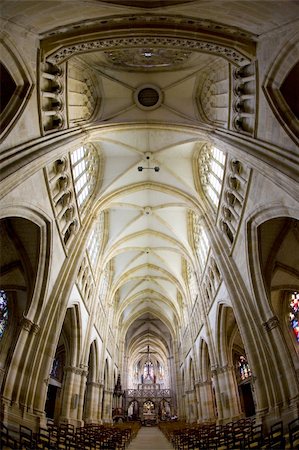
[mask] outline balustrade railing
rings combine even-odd
[[[171,397],[171,390],[169,389],[158,389],[160,390],[154,389],[129,389],[125,391],[126,397],[140,398],[145,397],[145,398],[154,397],[162,398]]]

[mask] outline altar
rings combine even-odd
[[[155,413],[144,413],[143,416],[142,424],[145,426],[153,426],[157,424],[158,423],[157,416]]]

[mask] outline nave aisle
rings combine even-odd
[[[173,450],[172,446],[163,434],[158,427],[141,427],[135,439],[131,443],[128,448],[128,450]]]

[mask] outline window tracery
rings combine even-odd
[[[92,267],[95,268],[101,248],[103,231],[103,216],[102,214],[100,218],[94,227],[90,235],[87,246],[87,250]]]
[[[82,146],[77,149],[71,154],[71,160],[75,191],[79,208],[82,208],[85,204],[90,196],[92,192],[96,182],[96,178],[97,166],[98,164],[96,150],[92,147],[88,147]]]
[[[291,295],[291,300],[289,306],[290,310],[289,314],[289,318],[290,324],[295,335],[297,342],[299,342],[299,293],[294,291]]]
[[[193,213],[193,239],[196,251],[202,272],[204,269],[205,265],[210,247],[210,246],[207,234],[199,217],[197,214]]]
[[[0,340],[1,340],[8,325],[9,316],[8,307],[8,300],[7,293],[3,290],[1,288],[0,293]]]
[[[210,201],[211,201],[214,208],[218,208],[222,186],[223,178],[224,174],[225,160],[226,158],[224,153],[220,150],[213,146],[205,145],[200,154],[199,158],[199,162],[201,182],[204,191]]]

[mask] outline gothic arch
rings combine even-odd
[[[25,207],[16,206],[12,207],[4,207],[1,212],[1,243],[5,251],[1,252],[1,287],[9,293],[9,313],[12,319],[1,341],[1,366],[3,370],[2,391],[6,398],[18,404],[31,396],[30,387],[31,381],[30,374],[33,369],[32,358],[35,354],[34,348],[40,328],[40,317],[44,303],[50,265],[51,226],[48,220],[41,213]]]
[[[203,339],[202,338],[200,343],[199,350],[199,358],[200,376],[202,381],[205,382],[210,380],[211,378],[211,370],[210,359],[209,350],[207,342]]]
[[[12,42],[5,35],[4,39],[0,39],[0,49],[1,59],[6,62],[2,70],[5,70],[11,79],[11,94],[5,107],[0,116],[1,123],[2,123],[0,135],[0,143],[16,124],[25,108],[30,98],[33,88],[33,80],[25,62]],[[1,91],[8,87],[1,86]]]
[[[281,90],[284,81],[293,68],[299,63],[299,37],[297,32],[293,37],[294,38],[288,40],[287,44],[282,48],[280,48],[278,53],[265,78],[262,88],[273,112],[280,123],[285,130],[293,140],[294,142],[299,143],[299,120],[290,107]],[[296,90],[298,86],[293,85]]]
[[[287,404],[299,395],[295,370],[290,350],[283,335],[280,322],[273,307],[272,297],[273,287],[279,289],[281,278],[276,279],[279,283],[275,287],[275,273],[280,272],[282,267],[285,274],[286,265],[283,261],[284,252],[278,253],[282,248],[290,230],[298,223],[298,211],[278,205],[271,205],[262,211],[257,211],[247,222],[249,267],[251,272],[251,279],[256,301],[255,309],[257,316],[257,320],[263,330],[263,340],[257,344],[255,357],[258,370],[265,388],[257,394],[257,400],[262,396],[270,408],[273,403],[279,401],[283,404]],[[269,224],[275,225],[268,237],[266,231]],[[290,272],[298,279],[298,271],[293,268]],[[281,383],[282,378],[289,381],[286,383]],[[296,247],[299,248],[298,237]],[[290,247],[295,247],[293,242]],[[260,243],[263,238],[264,244]],[[267,366],[264,360],[268,361]],[[266,392],[267,399],[264,397]]]
[[[11,241],[14,235],[23,251],[17,249],[14,244],[15,249],[14,253],[17,252],[22,256],[23,263],[22,264],[24,273],[27,273],[27,279],[31,286],[28,292],[27,306],[24,312],[26,317],[34,323],[38,323],[42,312],[48,280],[50,265],[51,267],[51,254],[52,234],[51,221],[40,211],[27,207],[16,205],[12,207],[8,206],[2,208],[0,218],[2,225],[6,221],[10,221],[10,227],[3,230],[2,239],[6,238]],[[24,258],[29,258],[32,267],[28,270],[27,264],[25,262]],[[29,245],[29,235],[31,237],[31,233],[36,246]],[[34,228],[29,232],[28,227]],[[2,253],[1,257],[8,257]],[[18,227],[14,230],[14,224]],[[5,280],[1,282],[6,284]],[[9,237],[12,232],[13,236]],[[13,270],[10,267],[9,271]]]

